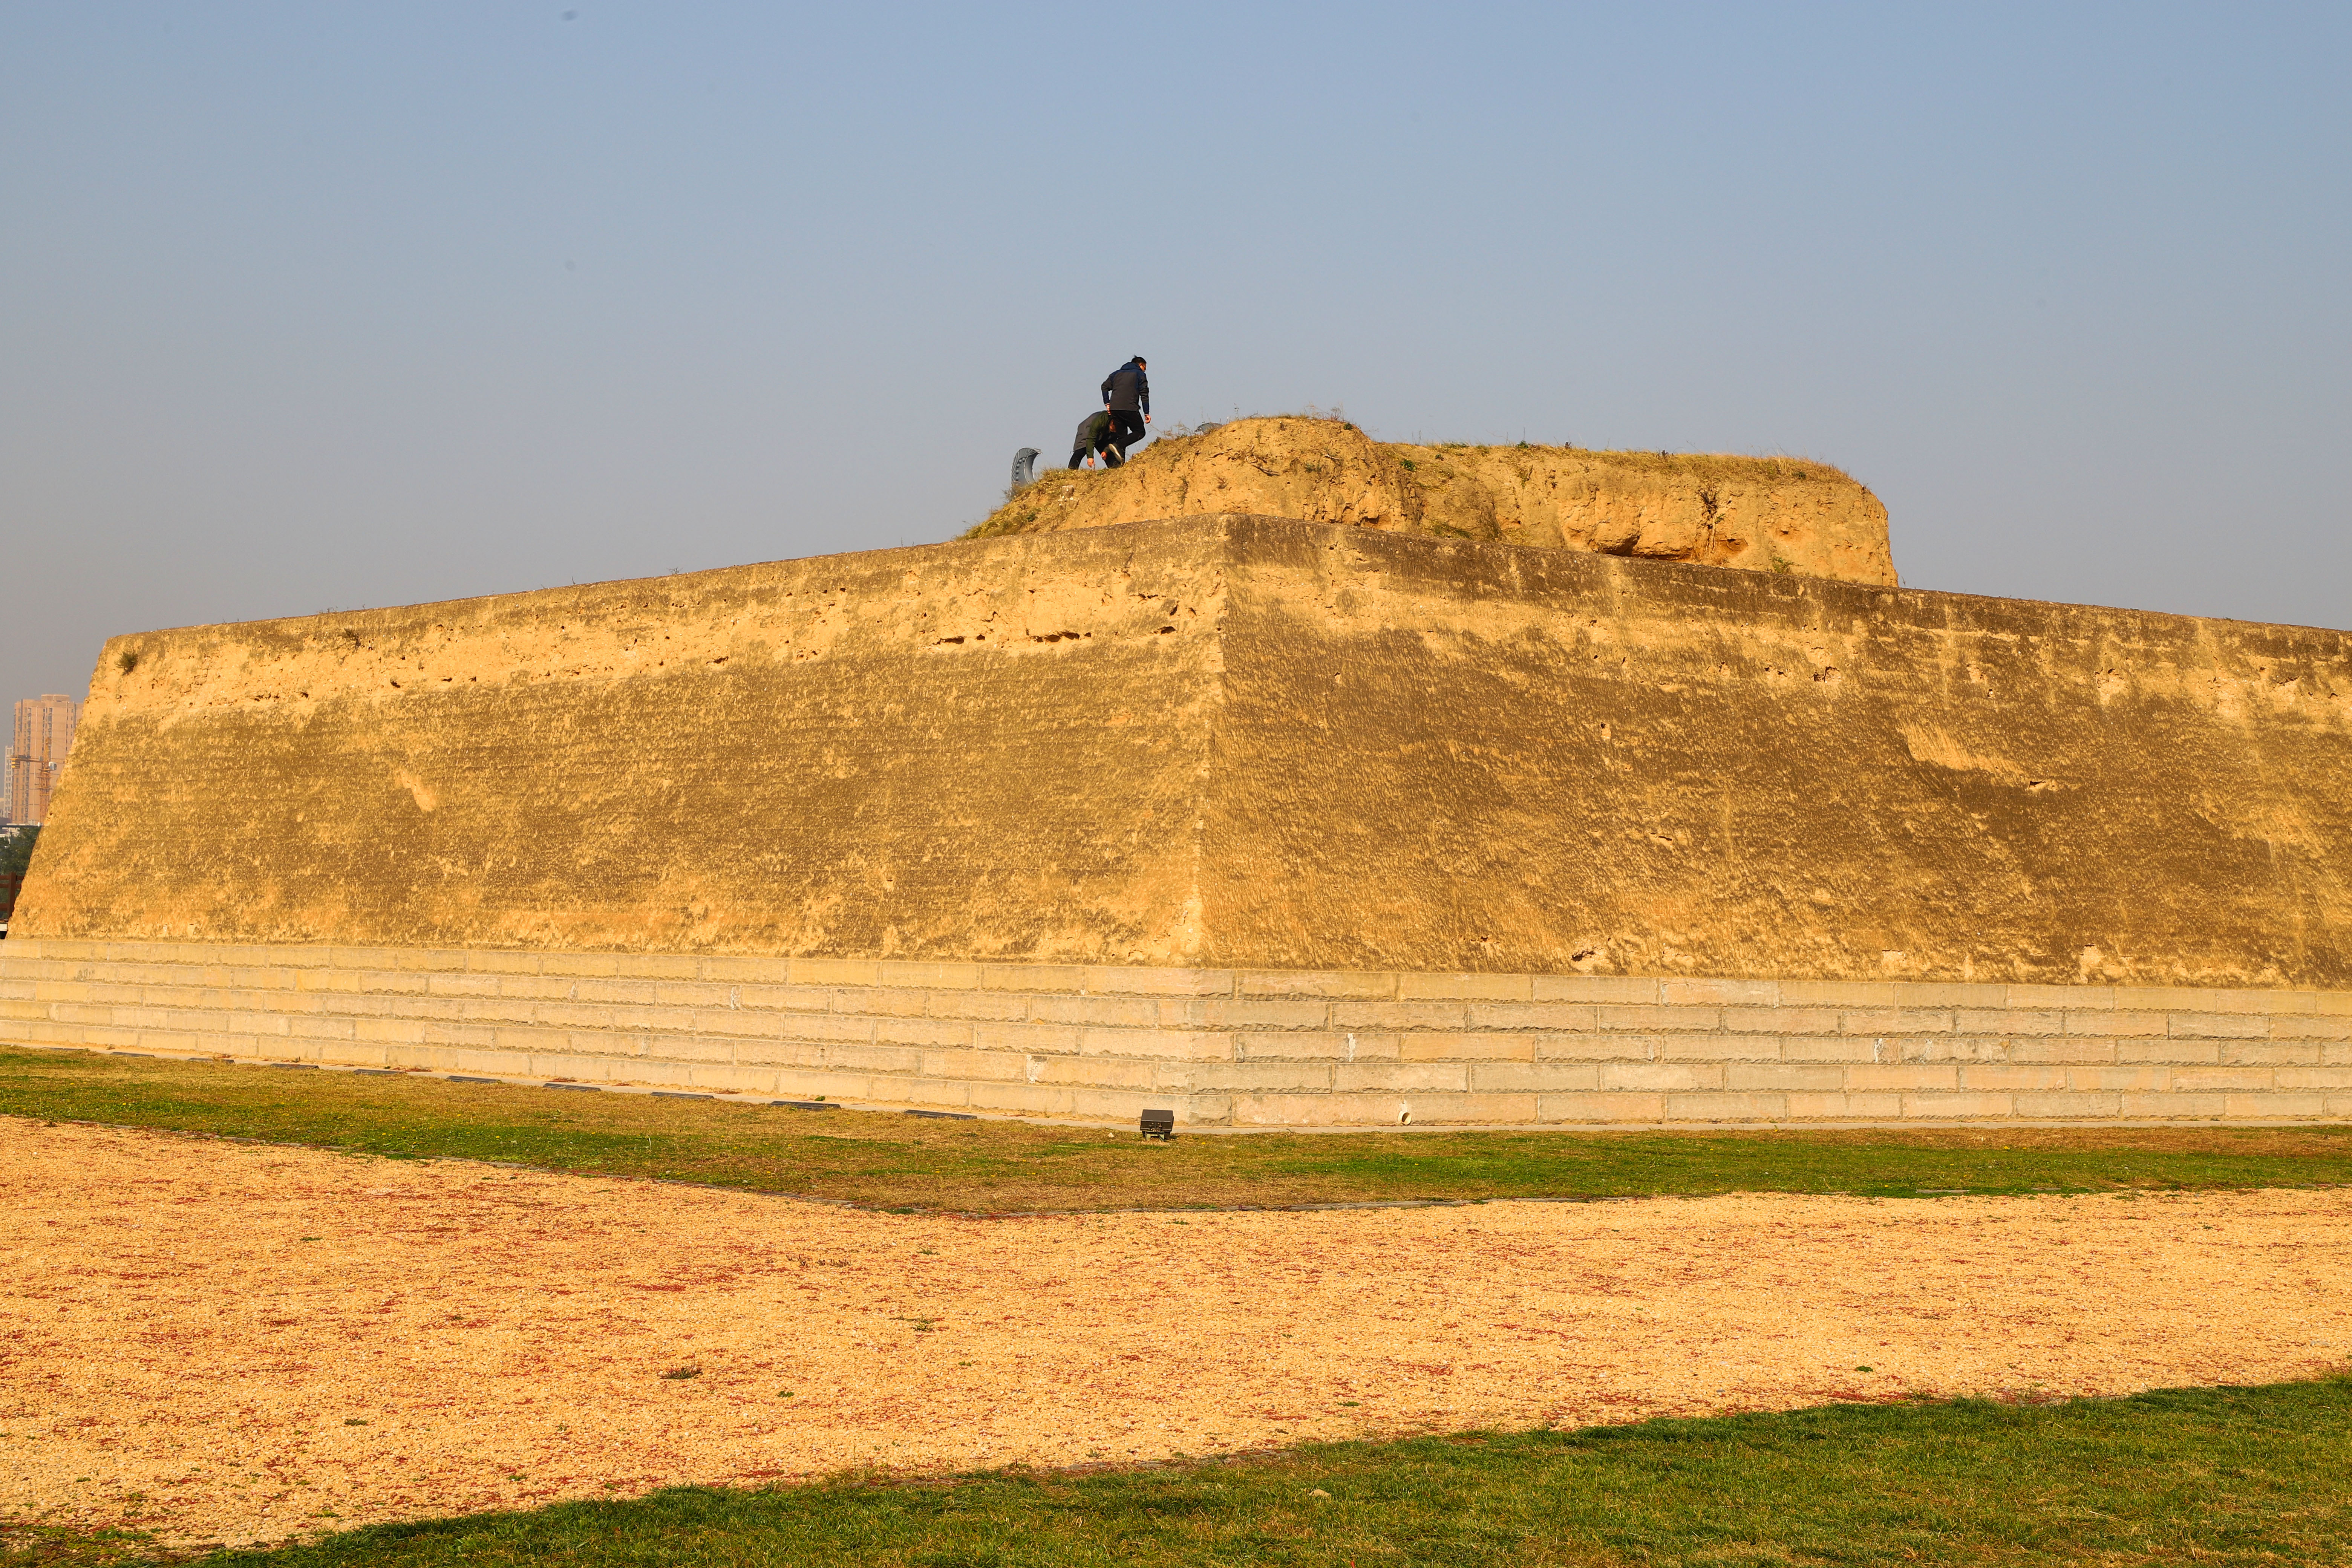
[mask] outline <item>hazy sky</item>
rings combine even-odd
[[[599,3],[141,5],[5,0],[0,24],[0,696],[83,689],[102,637],[121,631],[494,592],[945,538],[990,509],[1017,446],[1059,457],[1108,370],[1146,353],[1163,422],[1339,405],[1376,436],[1805,454],[1847,467],[1890,507],[1896,565],[1912,585],[2352,626],[2352,512],[2344,475],[2352,408],[2352,7],[2337,5],[1318,6],[1173,5],[956,7]]]

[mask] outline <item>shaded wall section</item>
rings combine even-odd
[[[1211,956],[1234,963],[1783,977],[2341,985],[2352,977],[2352,637],[2336,632],[1931,593],[1246,521],[1234,525],[1225,699],[1213,742],[1219,793],[1204,857]]]
[[[2352,982],[2352,639],[2341,633],[1979,598],[1264,519],[1219,517],[1034,534],[380,612],[152,634],[110,643],[16,922],[21,935],[625,952],[1031,960],[1254,968],[2341,987]]]

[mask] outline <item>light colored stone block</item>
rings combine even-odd
[[[2319,1041],[2308,1039],[2271,1040],[2240,1039],[2224,1041],[2221,1048],[2221,1061],[2223,1066],[2263,1066],[2315,1065],[2320,1061],[2322,1047]]]
[[[1876,1059],[1874,1040],[1859,1037],[1836,1037],[1790,1036],[1780,1040],[1781,1058],[1792,1062],[1871,1062]]]
[[[1077,1054],[1087,1032],[1076,1026],[1060,1024],[971,1022],[970,1043],[979,1048],[1039,1054]]]
[[[1078,1049],[1081,1055],[1191,1061],[1228,1061],[1239,1059],[1239,1037],[1218,1032],[1197,1030],[1087,1028],[1080,1032]]]
[[[1895,987],[1895,1005],[1902,1009],[1936,1009],[2008,1010],[2006,983],[1927,982],[1896,982]]]
[[[979,988],[988,989],[1060,992],[1076,994],[1084,993],[1091,966],[1073,964],[1018,964],[983,963]],[[845,977],[837,984],[853,984]],[[876,981],[866,983],[878,983],[878,965]]]
[[[1669,1061],[1768,1062],[1780,1060],[1783,1043],[1778,1036],[1757,1034],[1667,1034],[1656,1036],[1660,1059]]]
[[[2326,1042],[2352,1040],[2352,1015],[2336,1014],[2316,1014],[2310,1016],[2272,1016],[2269,1037],[2276,1040],[2305,1039]]]
[[[1402,1124],[1402,1113],[1410,1110],[1410,1096],[1392,1094],[1234,1094],[1231,1101],[1234,1126],[1280,1127],[1349,1126],[1391,1127]]]
[[[960,1049],[922,1051],[917,1075],[919,1079],[969,1080],[976,1082],[1028,1081],[1031,1063],[1048,1060],[1066,1061],[1070,1058],[1032,1058],[1005,1053]]]
[[[2116,1059],[2116,1046],[2114,1040],[2074,1037],[2053,1038],[2016,1038],[2007,1042],[2006,1059],[2014,1063],[2045,1065],[2096,1065],[2111,1063]]]
[[[1407,1033],[1398,1036],[1398,1060],[1409,1062],[1438,1060],[1484,1061],[1535,1061],[1538,1037],[1527,1033],[1459,1031],[1437,1033]]]
[[[738,1064],[764,1066],[782,1069],[815,1068],[828,1066],[832,1053],[839,1047],[826,1043],[793,1040],[738,1040],[734,1046],[734,1058]],[[614,1053],[602,1048],[600,1043],[574,1037],[573,1047],[607,1058]],[[1016,1056],[1006,1059],[1020,1060]]]
[[[1025,994],[1028,1018],[1036,1022],[1146,1028],[1159,1027],[1163,1021],[1160,1000],[1151,996],[1080,995],[1030,993]]]
[[[1662,1093],[1623,1092],[1570,1092],[1538,1094],[1536,1117],[1538,1121],[1577,1124],[1606,1124],[1620,1123],[1655,1124],[1665,1120],[1665,1096]]]
[[[1783,1092],[1750,1092],[1669,1093],[1666,1097],[1665,1115],[1668,1121],[1775,1121],[1786,1120],[1789,1114],[1788,1097]]]
[[[1768,980],[1664,979],[1659,982],[1659,1004],[1669,1006],[1745,1007],[1777,1007],[1780,1004],[1779,982]]]
[[[1877,1037],[1948,1033],[1954,1028],[1955,1014],[1948,1009],[1864,1009],[1843,1014],[1840,1026],[1843,1033]]]
[[[2332,1065],[2311,1067],[2283,1067],[2273,1069],[2273,1082],[2280,1090],[2318,1090],[2352,1089],[2352,1061]]]
[[[2009,1093],[1969,1091],[1949,1093],[1906,1093],[1902,1096],[1903,1116],[1907,1119],[1958,1121],[1980,1118],[2000,1118],[2014,1114],[2013,1099]]]
[[[1328,1092],[1336,1086],[1344,1089],[1349,1086],[1339,1084],[1337,1075],[1341,1069],[1334,1064],[1297,1061],[1278,1061],[1223,1064],[1156,1061],[1145,1064],[1150,1086],[1159,1089],[1238,1093]],[[1453,1075],[1440,1075],[1437,1088],[1458,1088],[1463,1079],[1459,1068]]]
[[[885,960],[876,962],[876,986],[880,989],[935,990],[940,989],[976,990],[982,988],[983,965],[976,962],[951,962]]]
[[[1952,1013],[1952,1027],[1962,1035],[2027,1035],[2032,1037],[2045,1035],[2065,1035],[2065,1013],[2031,1011],[2011,1006],[1967,1006]]]
[[[1725,1089],[1733,1091],[1780,1092],[1808,1091],[1837,1094],[1843,1100],[1844,1068],[1837,1064],[1794,1064],[1782,1062],[1726,1063]]]
[[[465,955],[465,968],[470,973],[505,974],[536,974],[541,972],[542,956],[540,952],[508,950],[467,950]]]
[[[1465,1092],[1468,1088],[1468,1064],[1431,1062],[1416,1063],[1360,1063],[1334,1065],[1330,1069],[1332,1089],[1339,1093],[1392,1093],[1409,1095],[1418,1092]]]
[[[1468,1008],[1467,1027],[1475,1030],[1512,1030],[1590,1031],[1597,1027],[1597,1009],[1592,1005],[1559,1002],[1473,1002]]]
[[[2114,1041],[2117,1064],[2155,1063],[2187,1066],[2220,1065],[2221,1046],[2220,1041],[2188,1039],[2165,1037],[2155,1038],[2131,1038]]]
[[[353,1020],[353,1037],[356,1040],[374,1043],[421,1044],[425,1042],[425,1026],[421,1020],[374,1017]]]
[[[1390,972],[1248,971],[1237,974],[1232,994],[1241,997],[1310,997],[1373,1000],[1393,999],[1396,995],[1398,974]]]
[[[2232,1119],[2259,1120],[2286,1120],[2316,1119],[2326,1114],[2326,1097],[2317,1093],[2261,1092],[2230,1094],[2225,1099],[2225,1115]]]
[[[1963,1090],[2030,1092],[2067,1090],[2071,1086],[2067,1068],[2055,1067],[1971,1064],[1960,1067],[1959,1086]]]
[[[977,1026],[967,1021],[915,1016],[894,1016],[875,1019],[872,1038],[878,1044],[944,1047],[969,1046],[974,1042]]]
[[[1177,1075],[1173,1081],[1189,1088],[1197,1080],[1192,1076],[1201,1069],[1194,1064],[1170,1064],[1149,1059],[1041,1056],[1028,1058],[1022,1078],[1028,1082],[1062,1086],[1085,1085],[1098,1088],[1121,1089],[1139,1091],[1161,1082],[1162,1072]],[[1296,1087],[1286,1081],[1277,1087]]]
[[[792,959],[780,956],[728,954],[704,954],[700,959],[697,973],[702,980],[732,985],[753,984],[789,984]],[[544,967],[547,973],[614,973],[614,968],[580,971],[559,969],[551,962]]]
[[[1660,982],[1650,977],[1570,974],[1567,975],[1537,975],[1532,978],[1531,999],[1537,1002],[1559,1001],[1639,1005],[1655,1002]]]
[[[1721,1010],[1708,1006],[1630,1005],[1601,1005],[1596,1008],[1596,1026],[1601,1030],[1654,1033],[1685,1033],[1715,1030],[1721,1026]]]
[[[1841,1015],[1837,1009],[1827,1007],[1766,1007],[1735,1006],[1725,1008],[1721,1014],[1722,1027],[1735,1033],[1783,1035],[1834,1035],[1838,1030]]]
[[[2179,1012],[2168,1015],[2169,1033],[2174,1038],[2267,1038],[2271,1031],[2270,1016],[2263,1014],[2226,1014],[2194,1012]]]
[[[1826,1006],[1840,1009],[1891,1008],[1897,1005],[1895,982],[1810,981],[1783,980],[1779,983],[1779,1004],[1783,1006]]]
[[[1482,1062],[1470,1065],[1468,1084],[1472,1092],[1552,1093],[1598,1090],[1601,1087],[1601,1069],[1597,1064],[1563,1062]]]
[[[1524,1001],[1532,1000],[1532,977],[1526,974],[1454,973],[1403,973],[1398,975],[1395,996],[1403,1001],[1445,999],[1499,1001]]]
[[[2170,1089],[2174,1069],[2167,1066],[2140,1065],[2092,1068],[2074,1068],[2067,1069],[2067,1088],[2074,1092],[2113,1092],[2159,1093]]]
[[[1949,1065],[1909,1064],[1854,1064],[1845,1067],[1845,1087],[1849,1092],[1878,1090],[1886,1091],[1913,1092],[1935,1090],[1958,1090],[1959,1068]]]
[[[2124,1093],[2120,1098],[2120,1114],[2126,1118],[2153,1121],[2172,1120],[2217,1120],[2227,1114],[2226,1096],[2217,1093],[2193,1095],[2170,1090],[2161,1093]]]
[[[573,978],[595,978],[621,973],[621,955],[616,952],[544,952],[539,955],[539,973],[545,975],[570,975]],[[378,958],[365,963],[354,963],[359,969],[383,969],[385,964]],[[384,952],[380,947],[373,947],[368,952]],[[702,959],[709,964],[716,959]]]
[[[1087,970],[1084,991],[1090,996],[1220,997],[1235,995],[1237,976],[1234,971],[1150,967],[1095,966]]]
[[[2112,1092],[2071,1092],[2020,1093],[2013,1097],[2015,1113],[2021,1117],[2058,1120],[2107,1120],[2118,1115],[2121,1095]]]
[[[1580,1033],[1533,1033],[1536,1059],[1569,1061],[1648,1061],[1659,1059],[1658,1043],[1655,1037],[1619,1034]]]
[[[1696,1063],[1671,1064],[1656,1063],[1601,1063],[1601,1089],[1611,1091],[1677,1092],[1722,1089],[1726,1081],[1725,1068],[1719,1065]]]
[[[1368,1005],[1397,1005],[1393,1004],[1328,1003],[1312,998],[1193,998],[1162,1005],[1160,1016],[1164,1022],[1179,1017],[1188,1026],[1234,1030],[1317,1029],[1350,1026],[1340,1023],[1335,1015],[1342,1007]]]
[[[1030,994],[1016,991],[954,990],[944,989],[927,992],[926,1012],[929,1016],[971,1021],[1017,1021],[1030,1017]],[[854,1010],[854,993],[826,992],[826,995],[843,1000]]]
[[[1533,1094],[1469,1093],[1455,1095],[1423,1096],[1412,1100],[1413,1126],[1506,1126],[1532,1124],[1538,1118],[1538,1097]]]
[[[1336,999],[1328,1003],[1328,1027],[1344,1031],[1385,1030],[1451,1030],[1467,1027],[1467,1004],[1460,1001],[1390,1001]]]

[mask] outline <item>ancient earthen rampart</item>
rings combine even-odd
[[[394,610],[149,634],[110,643],[0,970],[0,1038],[678,1083],[903,1104],[1114,1116],[1171,1101],[1193,1122],[1696,1121],[1917,1117],[2305,1118],[2352,1114],[2352,638],[2342,633],[1976,597],[1227,515],[1062,531]]]

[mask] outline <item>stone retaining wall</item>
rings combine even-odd
[[[894,1106],[1130,1121],[1145,1106],[1172,1107],[1189,1125],[1703,1124],[1930,1121],[2312,1121],[2352,1118],[2352,992],[1172,968],[24,939],[0,943],[0,1042],[660,1085]]]

